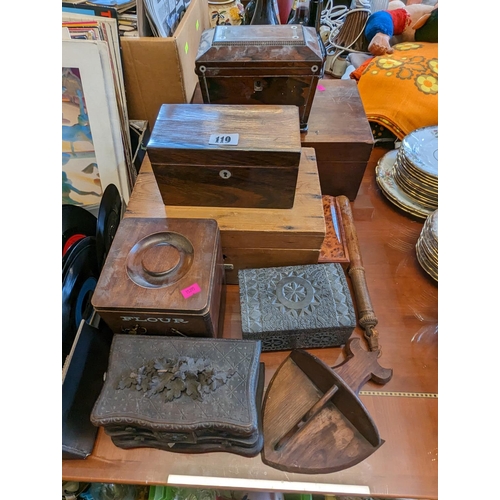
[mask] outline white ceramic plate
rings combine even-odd
[[[386,197],[397,206],[404,211],[421,218],[427,218],[433,211],[426,208],[405,193],[394,180],[393,173],[393,167],[396,162],[397,150],[392,150],[385,154],[379,161],[375,170],[377,183]]]
[[[414,166],[427,174],[438,177],[438,126],[430,126],[417,129],[406,136],[402,139],[401,147],[407,160],[411,162]]]

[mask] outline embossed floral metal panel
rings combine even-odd
[[[312,348],[344,345],[356,326],[356,318],[352,299],[344,272],[339,263],[279,267],[239,270],[239,277],[242,327],[243,339],[261,339],[263,352],[299,348]]]

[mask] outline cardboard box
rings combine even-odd
[[[121,37],[124,79],[129,119],[134,120],[147,120],[151,131],[161,105],[165,103],[170,104],[186,103],[190,102],[199,79],[194,71],[195,61],[202,32],[209,27],[208,13],[206,0],[191,0],[189,7],[172,37],[163,38],[155,37],[145,38]]]

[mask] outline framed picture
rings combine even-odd
[[[108,46],[106,42],[97,40],[72,40],[64,39],[62,43],[62,190],[62,203],[80,205],[97,215],[102,194],[107,186],[112,183],[118,188],[124,203],[128,204],[131,188],[122,132],[123,123],[120,118]]]

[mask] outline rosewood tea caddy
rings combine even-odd
[[[204,104],[247,104],[258,105],[265,104],[294,105],[299,108],[300,130],[307,130],[308,119],[319,78],[323,77],[326,54],[322,41],[314,28],[300,25],[248,25],[243,26],[218,26],[207,30],[202,34],[195,63],[195,71],[198,76]]]
[[[148,155],[164,204],[171,206],[190,206],[264,208],[292,208],[294,203],[301,152],[298,110],[296,106],[285,106],[271,105],[259,107],[248,105],[164,104],[160,110],[148,144]]]

